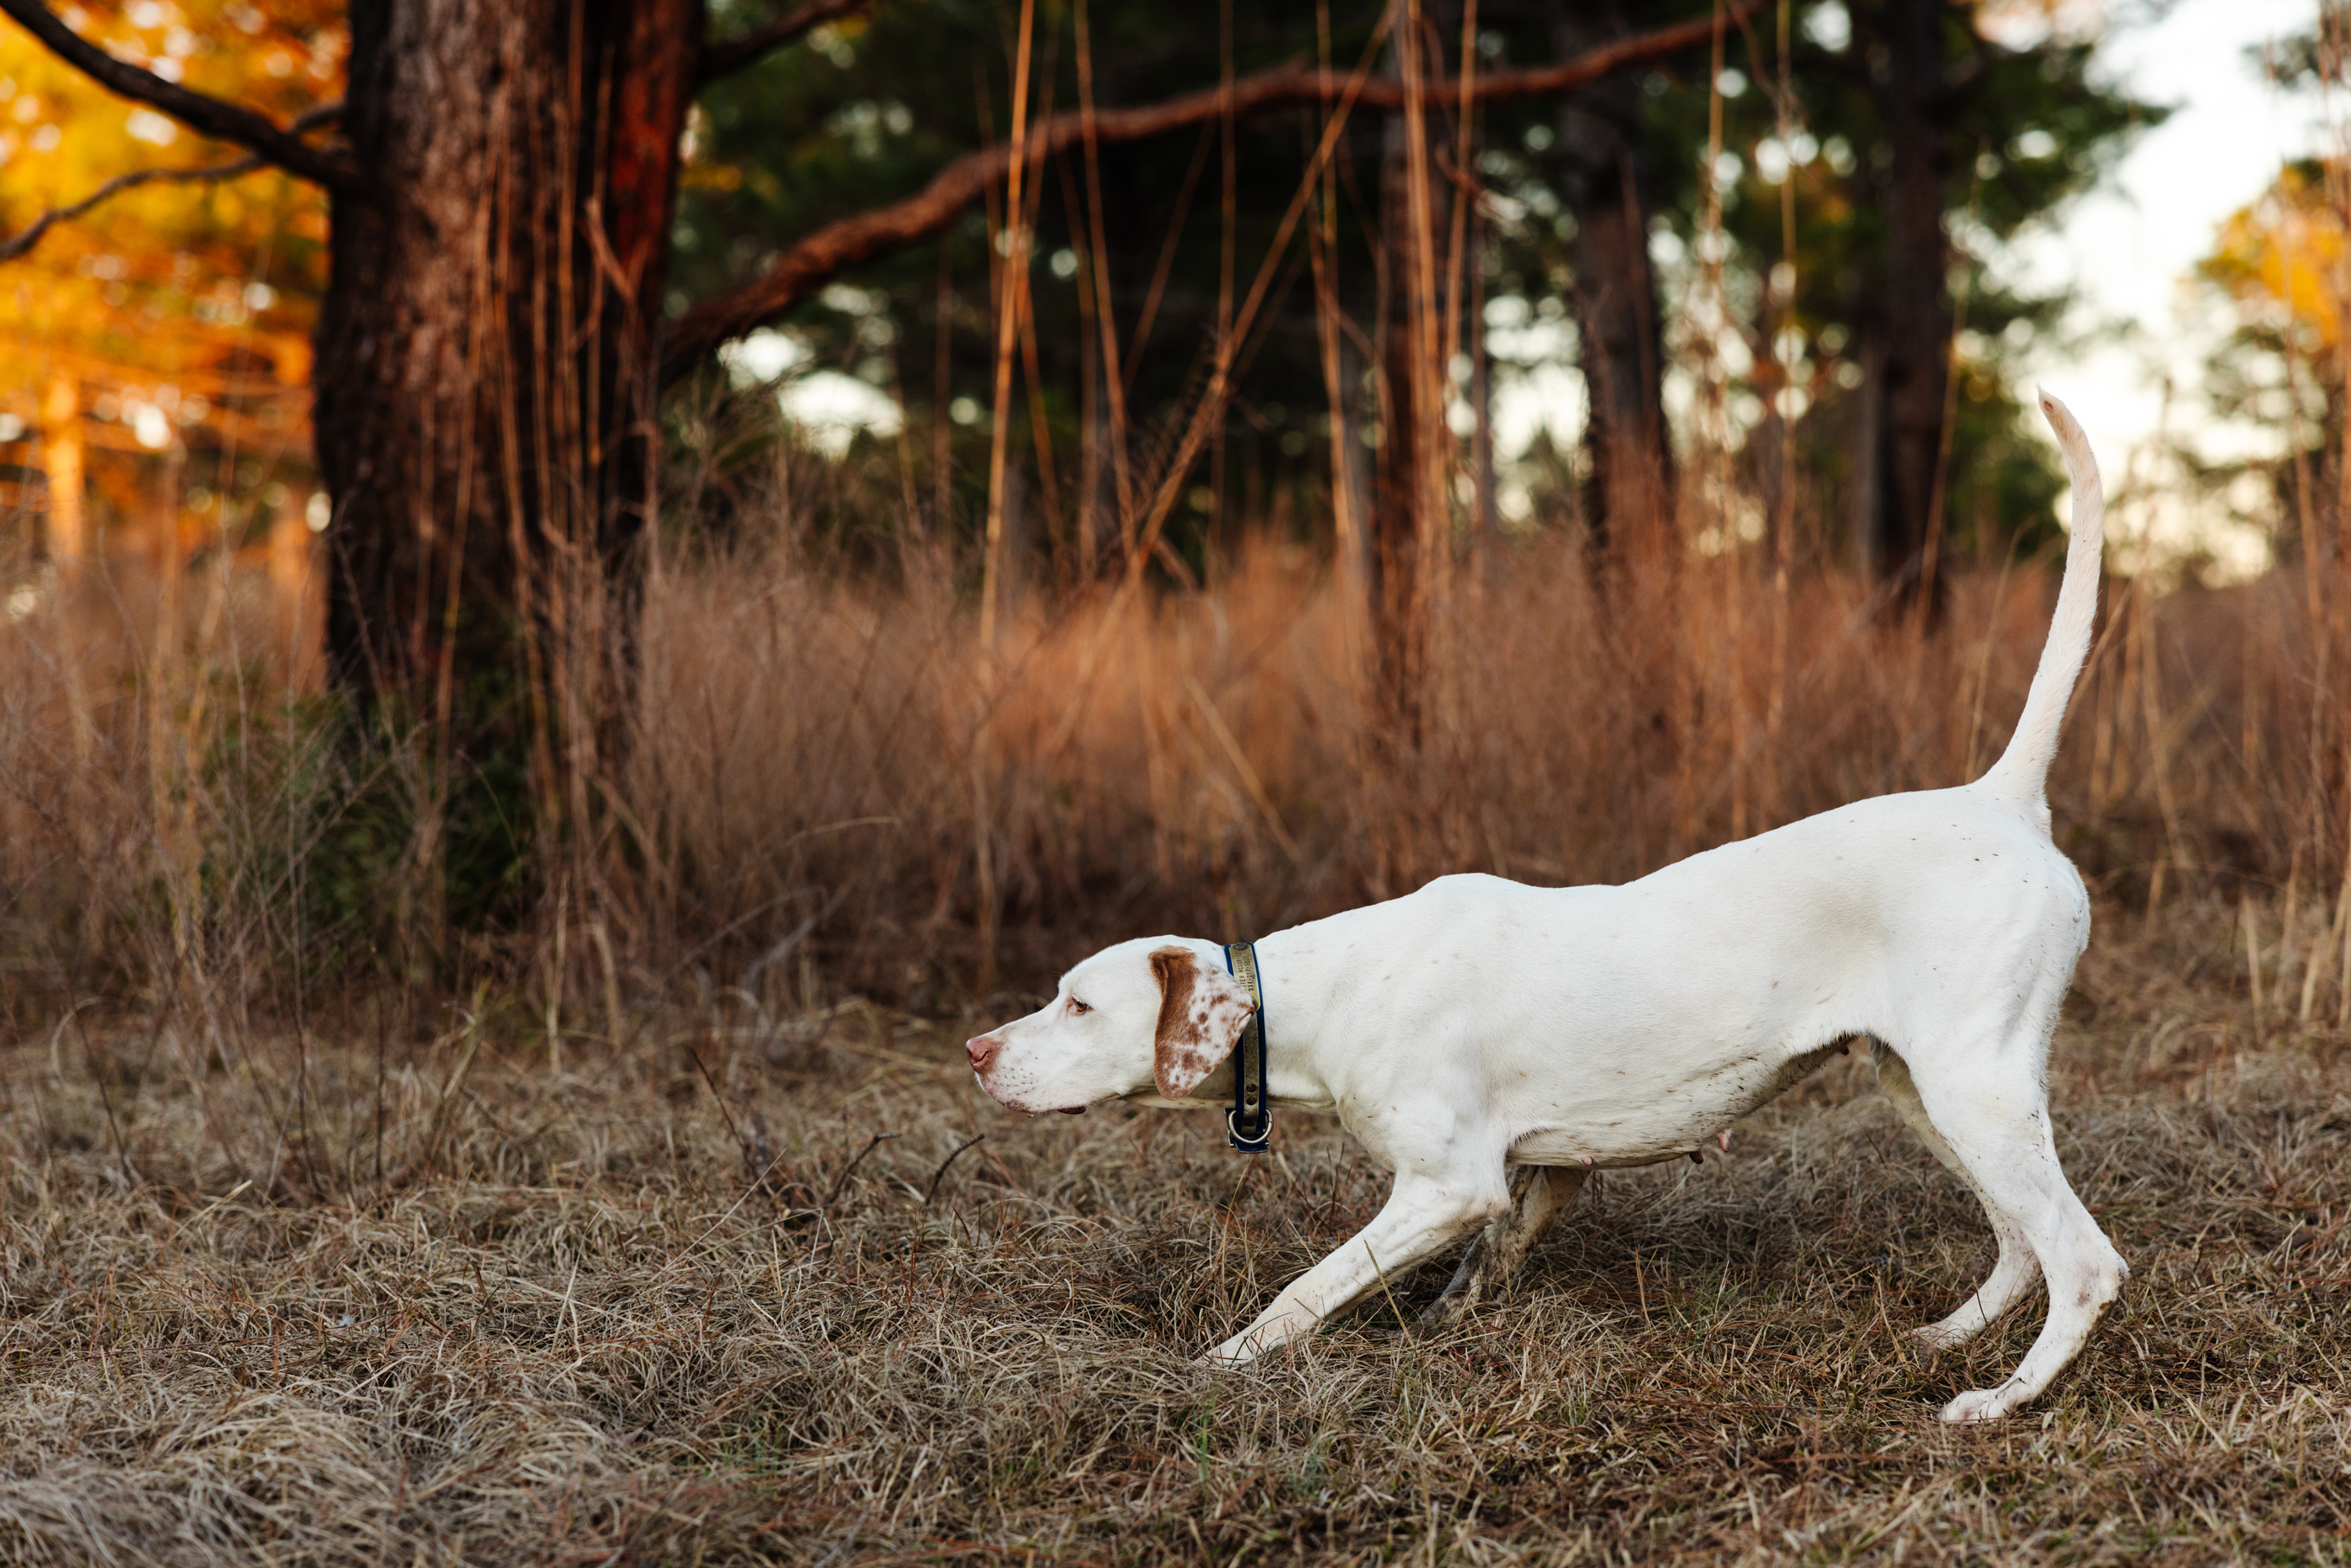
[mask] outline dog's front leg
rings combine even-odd
[[[1283,1290],[1249,1327],[1210,1352],[1204,1359],[1212,1364],[1238,1365],[1311,1331],[1315,1325],[1384,1281],[1393,1286],[1417,1264],[1508,1210],[1510,1200],[1499,1167],[1490,1184],[1472,1185],[1399,1172],[1389,1202],[1366,1228]]]

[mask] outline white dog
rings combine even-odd
[[[2044,1077],[2051,1031],[2089,930],[2090,906],[2078,873],[2053,843],[2043,783],[2089,643],[2100,577],[2103,503],[2098,467],[2071,412],[2043,396],[2073,478],[2073,533],[2053,624],[2012,742],[1989,773],[1964,788],[1875,798],[1697,855],[1627,885],[1538,889],[1480,874],[1446,876],[1406,896],[1276,933],[1255,945],[1266,1007],[1268,1086],[1275,1104],[1331,1112],[1395,1178],[1389,1201],[1366,1228],[1294,1281],[1209,1360],[1237,1364],[1310,1332],[1332,1312],[1486,1226],[1441,1307],[1458,1311],[1490,1277],[1505,1281],[1592,1167],[1630,1167],[1686,1156],[1856,1037],[1870,1040],[1879,1082],[1906,1122],[1981,1201],[1999,1242],[1998,1264],[1970,1300],[1918,1336],[1938,1349],[1964,1343],[2047,1277],[2051,1302],[2044,1328],[2016,1371],[1998,1386],[1963,1393],[1941,1412],[1951,1422],[2000,1417],[2034,1398],[2076,1354],[2128,1269],[2065,1181],[2053,1143]],[[1211,941],[1165,936],[1114,945],[1069,971],[1047,1008],[967,1042],[981,1088],[1009,1110],[1074,1112],[1117,1098],[1179,1108],[1228,1102],[1232,1051],[1252,1007]]]

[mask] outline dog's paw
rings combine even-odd
[[[1939,1411],[1939,1419],[1947,1423],[1968,1424],[2000,1419],[2010,1414],[2015,1401],[2015,1395],[2011,1387],[2005,1386],[1999,1388],[1971,1390],[1958,1396]]]

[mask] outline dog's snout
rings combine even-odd
[[[974,1071],[985,1071],[998,1053],[999,1042],[990,1036],[984,1035],[967,1040],[966,1047],[967,1057]]]

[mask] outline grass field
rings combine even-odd
[[[1517,1291],[1436,1338],[1397,1332],[1443,1281],[1426,1269],[1311,1343],[1235,1375],[1190,1364],[1379,1204],[1384,1181],[1328,1119],[1287,1116],[1271,1159],[1231,1155],[1207,1116],[1119,1110],[1024,1122],[983,1101],[958,1063],[963,1025],[849,1004],[784,1017],[644,1018],[626,1048],[569,1041],[554,1059],[521,1016],[491,1009],[430,1039],[363,1014],[317,1025],[317,1043],[83,1020],[19,1048],[4,1065],[0,1559],[24,1563],[1672,1562],[2301,1562],[2351,1557],[2351,1082],[2344,1038],[2275,1004],[2256,1020],[2235,907],[2186,903],[2158,920],[2105,908],[2058,1040],[2052,1082],[2067,1169],[2136,1271],[2088,1351],[2038,1407],[1990,1429],[1942,1429],[1933,1407],[2012,1366],[2038,1327],[2038,1299],[1954,1357],[1921,1355],[1899,1331],[1946,1312],[1991,1265],[1992,1239],[1970,1199],[1897,1124],[1859,1057],[1844,1058],[1737,1131],[1728,1157],[1607,1177],[1537,1252]]]

